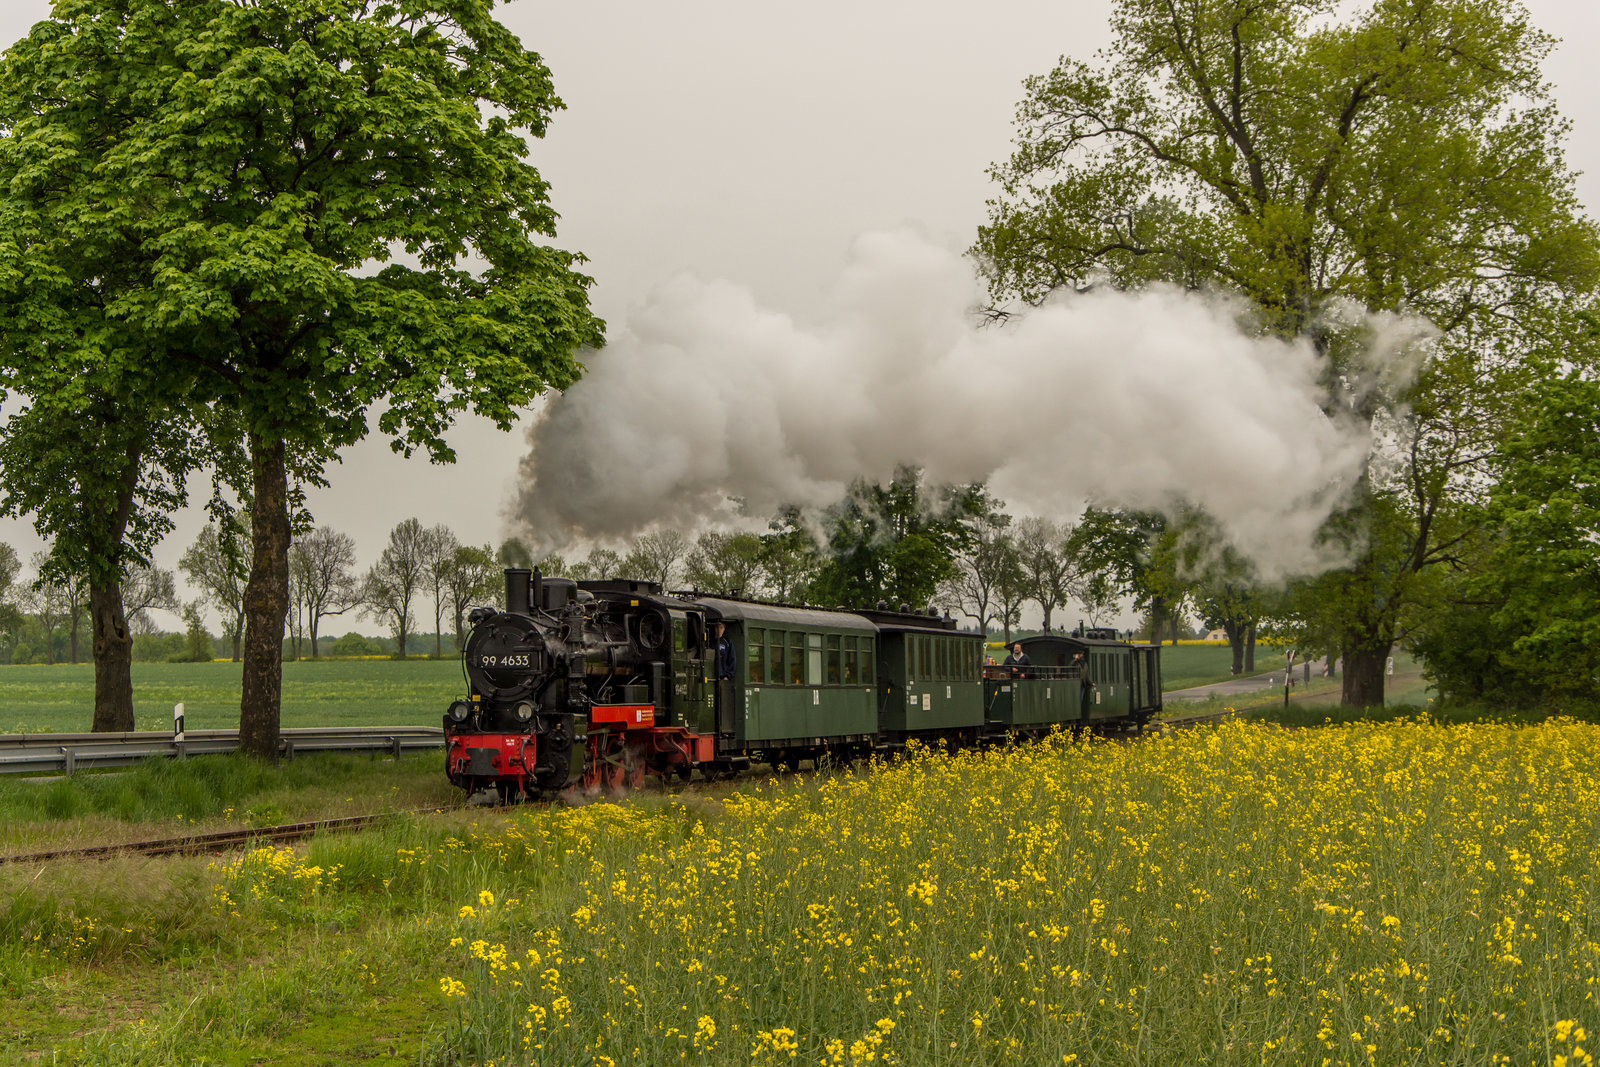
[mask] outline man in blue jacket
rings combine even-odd
[[[724,634],[724,624],[720,621],[713,621],[712,627],[714,650],[715,679],[720,680],[730,680],[735,677],[736,663],[734,645]]]

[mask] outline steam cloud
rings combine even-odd
[[[590,355],[588,375],[548,405],[529,431],[530,453],[522,460],[518,517],[544,545],[627,537],[653,524],[693,530],[769,516],[785,504],[822,508],[840,500],[854,479],[887,480],[899,464],[921,465],[933,481],[987,482],[1012,511],[1070,520],[1087,503],[1161,510],[1182,501],[1202,506],[1219,521],[1227,537],[1268,576],[1315,571],[1324,565],[1313,535],[1362,470],[1370,445],[1365,427],[1338,425],[1323,414],[1315,356],[1308,345],[1249,336],[1238,327],[1238,307],[1170,289],[1069,295],[997,326],[977,327],[973,313],[983,299],[968,262],[914,234],[870,233],[857,241],[822,325],[809,328],[757,304],[751,292],[731,283],[679,278],[660,286],[605,349]]]

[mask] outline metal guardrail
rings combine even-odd
[[[70,776],[79,768],[129,766],[151,758],[185,758],[189,756],[235,752],[238,748],[238,730],[190,730],[180,735],[152,732],[0,735],[0,773],[61,773]],[[443,730],[438,727],[336,727],[332,728],[288,728],[280,730],[280,754],[285,758],[311,751],[390,751],[397,759],[403,752],[444,746]]]

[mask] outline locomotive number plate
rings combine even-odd
[[[528,654],[507,654],[503,656],[484,655],[480,657],[480,666],[488,668],[499,667],[526,667],[530,665],[530,658]]]

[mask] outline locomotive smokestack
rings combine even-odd
[[[528,569],[511,567],[505,569],[506,596],[505,600],[507,613],[526,615],[531,614],[530,601],[530,577],[531,573]]]

